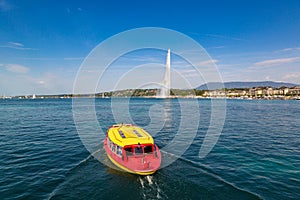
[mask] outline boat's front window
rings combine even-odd
[[[127,146],[123,148],[123,150],[127,157],[130,156],[134,155],[136,156],[140,156],[144,154],[152,154],[154,150],[155,147],[151,144],[143,144],[141,145],[137,145]]]
[[[135,155],[142,155],[143,153],[142,147],[140,146],[138,146],[134,148]]]
[[[152,153],[152,146],[151,146],[147,145],[149,146],[144,146],[144,152],[145,154],[149,154]]]
[[[132,156],[132,148],[131,147],[128,147],[124,148],[124,149],[127,156]]]

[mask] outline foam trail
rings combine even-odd
[[[144,177],[139,177],[138,180],[141,185],[142,189],[141,190],[141,194],[143,199],[163,199],[165,195],[164,194],[162,190],[159,185],[159,183],[157,180],[156,181],[154,176],[142,176]]]
[[[139,177],[139,180],[141,184],[142,188],[144,188],[144,183],[141,177]]]
[[[146,176],[147,180],[150,186],[151,185],[153,184],[152,177],[153,176]]]

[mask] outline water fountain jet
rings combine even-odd
[[[161,88],[158,92],[157,97],[160,98],[169,98],[170,96],[170,62],[171,64],[170,59],[170,49],[168,49],[166,60],[166,68],[164,80],[163,80]]]

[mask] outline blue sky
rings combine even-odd
[[[76,74],[85,57],[102,41],[120,32],[139,27],[162,27],[178,31],[192,38],[204,47],[218,68],[224,81],[263,81],[267,80],[291,82],[300,84],[300,1],[291,0],[287,1],[230,1],[134,1],[72,1],[0,0],[0,95],[71,93]],[[146,51],[148,57],[162,55],[158,53],[150,53]]]

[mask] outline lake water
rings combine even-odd
[[[110,163],[101,147],[104,134],[96,137],[93,142],[99,149],[93,157],[81,142],[82,136],[78,135],[73,118],[72,99],[0,100],[0,199],[300,199],[300,101],[226,100],[226,120],[221,134],[216,144],[210,153],[203,158],[199,158],[199,150],[211,121],[211,103],[209,99],[202,100],[182,100],[188,106],[190,101],[197,101],[199,105],[200,119],[199,124],[196,116],[189,116],[189,112],[185,112],[177,99],[170,100],[137,98],[129,100],[129,109],[131,117],[134,123],[145,128],[154,138],[159,147],[163,149],[175,138],[179,131],[186,131],[180,129],[180,120],[187,117],[192,125],[196,121],[199,126],[191,144],[180,158],[169,151],[163,151],[163,162],[175,157],[174,162],[150,176],[139,176],[118,171],[109,167]],[[104,133],[111,124],[116,123],[112,112],[110,99],[95,99],[96,116],[99,123],[99,133]],[[162,127],[158,120],[154,120],[155,116],[161,117],[165,122]],[[125,99],[118,99],[117,105],[127,104]],[[181,138],[177,143],[185,143],[187,140]],[[84,109],[85,99],[81,99],[82,103]],[[186,130],[190,127],[185,124]]]

